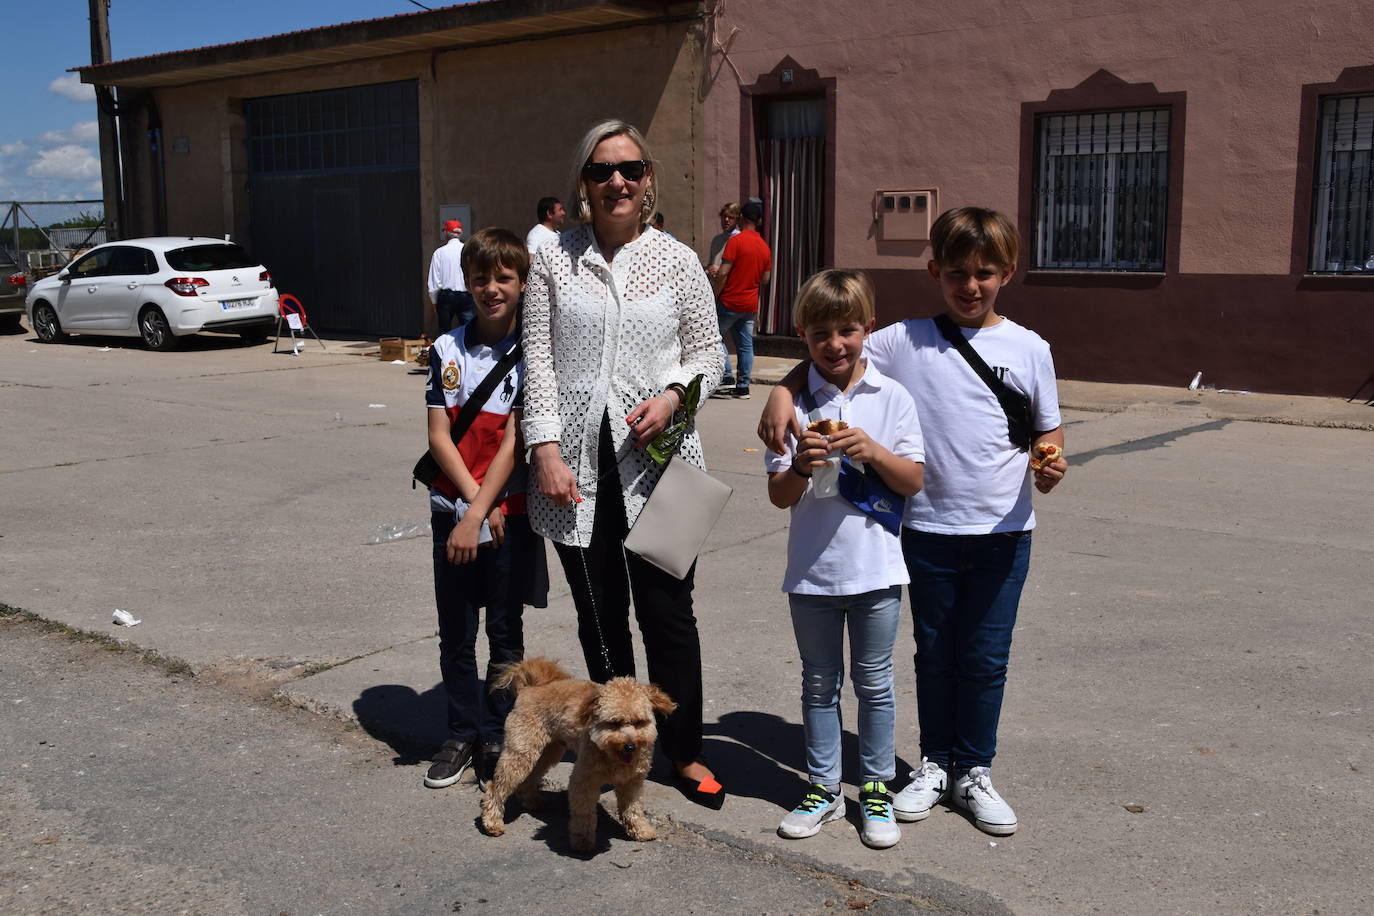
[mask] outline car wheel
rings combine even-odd
[[[56,313],[48,303],[40,302],[35,305],[33,312],[33,320],[34,330],[41,342],[48,343],[60,342],[65,336]]]
[[[166,351],[175,348],[177,341],[163,312],[157,306],[148,306],[141,313],[139,317],[139,326],[140,334],[144,343],[150,350],[159,351]]]

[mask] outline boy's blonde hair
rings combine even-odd
[[[523,284],[527,279],[530,265],[529,251],[524,241],[508,229],[492,227],[480,230],[463,245],[460,261],[465,280],[479,273],[489,274],[497,268],[502,267],[515,271]]]
[[[942,267],[963,264],[972,257],[1003,270],[1017,263],[1020,243],[1019,233],[1014,223],[1002,213],[989,209],[974,207],[963,207],[948,210],[939,216],[931,230],[932,257],[936,265]]]
[[[583,171],[597,145],[608,138],[624,135],[638,146],[641,158],[650,164],[645,174],[648,181],[640,217],[642,223],[650,223],[656,211],[656,162],[644,136],[635,126],[618,119],[610,119],[594,125],[586,132],[579,143],[573,159],[571,181],[573,190],[571,199],[572,205],[568,210],[569,216],[576,222],[589,223],[592,216]]]
[[[866,326],[875,318],[875,301],[872,286],[864,273],[856,270],[827,269],[818,272],[805,281],[793,306],[794,324],[803,330],[823,322],[853,320]]]

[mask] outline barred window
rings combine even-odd
[[[1157,108],[1088,113],[1041,115],[1036,118],[1035,231],[1033,268],[1130,271],[1162,271],[1164,266],[1168,181],[1170,109]]]
[[[1374,95],[1326,97],[1320,103],[1319,132],[1316,150],[1312,243],[1308,269],[1313,272],[1374,272],[1374,164],[1371,160],[1372,137],[1374,133]]]

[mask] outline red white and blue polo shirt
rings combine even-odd
[[[430,351],[426,403],[428,408],[445,410],[451,426],[472,393],[519,340],[519,328],[493,348],[478,341],[474,325],[468,324],[454,329],[435,340]],[[502,441],[511,411],[522,407],[525,366],[522,359],[493,390],[458,444],[458,450],[468,470],[479,484],[483,481]],[[517,457],[517,463],[499,504],[505,514],[524,514],[528,467]],[[442,472],[430,490],[432,511],[454,512],[458,489]]]

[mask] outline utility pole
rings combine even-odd
[[[105,218],[112,241],[123,237],[124,211],[118,119],[118,104],[114,90],[107,86],[95,85]],[[111,53],[108,20],[109,0],[89,0],[91,49],[91,65],[99,65],[110,62]]]

